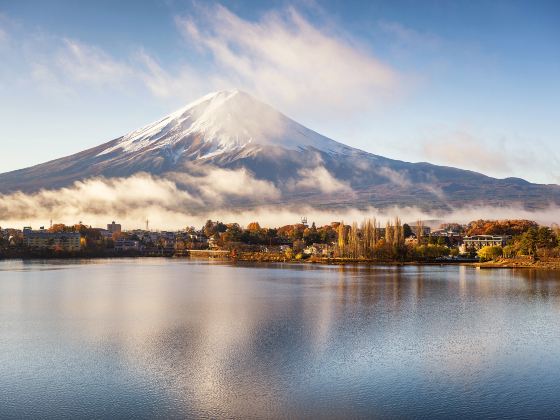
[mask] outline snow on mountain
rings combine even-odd
[[[118,151],[122,153],[136,153],[140,151],[154,151],[165,148],[172,151],[177,157],[185,153],[188,157],[196,159],[208,159],[227,153],[238,152],[246,148],[257,151],[260,146],[275,146],[290,150],[299,150],[312,148],[329,153],[342,153],[351,149],[319,134],[295,122],[266,104],[239,90],[228,90],[211,93],[191,103],[185,107],[153,123],[127,134],[112,146],[100,152],[98,157]],[[194,139],[191,143],[177,149],[176,146],[188,138]]]

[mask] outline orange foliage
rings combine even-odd
[[[510,235],[515,236],[524,233],[532,227],[538,227],[538,223],[528,220],[512,219],[514,220],[480,220],[469,222],[467,229],[467,236],[478,235]]]
[[[56,233],[60,233],[65,231],[66,230],[66,226],[63,224],[54,224],[49,230],[49,232]]]
[[[261,228],[258,222],[252,222],[248,224],[247,229],[248,230],[252,232],[257,232],[261,230]]]

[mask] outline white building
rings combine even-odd
[[[499,246],[504,247],[507,243],[507,241],[511,239],[511,236],[491,235],[476,235],[474,236],[467,236],[463,238],[463,243],[460,248],[460,253],[466,253],[470,251],[477,251],[486,246]]]

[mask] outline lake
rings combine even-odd
[[[384,267],[241,264],[222,262],[154,259],[78,261],[0,261],[0,418],[73,418],[390,418],[509,417],[560,418],[560,272],[521,270],[482,270],[458,266]]]

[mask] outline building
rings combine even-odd
[[[311,245],[304,248],[303,252],[305,255],[314,256],[318,256],[327,257],[331,256],[331,253],[327,244],[323,244],[315,243]]]
[[[114,220],[112,223],[107,225],[107,230],[112,233],[110,234],[116,233],[120,233],[121,231],[121,226],[120,224],[116,224]]]
[[[112,238],[112,232],[109,231],[109,230],[98,228],[99,229],[94,229],[98,231],[100,236],[105,239],[109,239]]]
[[[24,245],[32,249],[37,249],[44,250],[46,249],[73,252],[81,250],[81,234],[76,232],[49,232],[43,229],[39,230],[33,230],[30,228],[24,228],[23,235]]]
[[[442,237],[447,246],[454,247],[461,245],[463,241],[463,236],[455,231],[443,229],[438,229],[440,230],[435,230],[431,232],[430,237],[438,239]]]
[[[422,236],[425,237],[430,236],[431,232],[431,228],[429,226],[421,225],[420,227]],[[418,225],[409,225],[410,228],[412,232],[416,237],[417,234],[419,229]]]
[[[476,235],[474,236],[467,236],[463,238],[463,244],[461,245],[460,252],[465,253],[472,251],[477,251],[486,246],[499,246],[504,247],[507,243],[507,241],[511,239],[511,236],[489,235]]]
[[[140,251],[144,248],[143,247],[139,241],[123,239],[119,239],[115,241],[114,247],[115,251],[119,252],[128,251]]]

